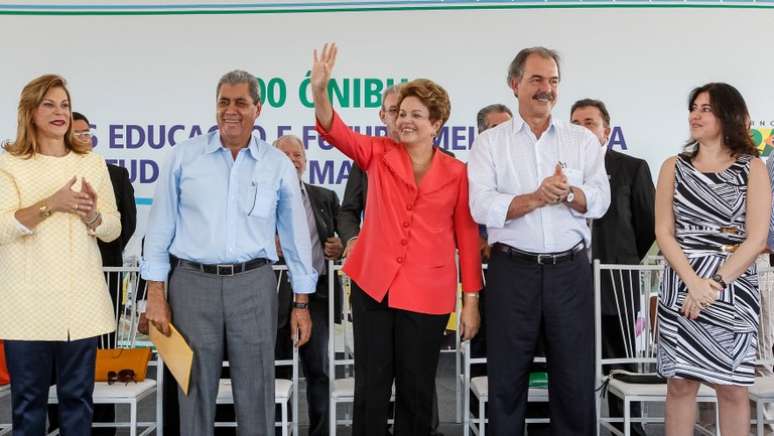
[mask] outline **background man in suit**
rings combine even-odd
[[[301,182],[307,163],[303,142],[297,137],[292,135],[286,135],[277,139],[274,145],[288,156],[297,170],[306,212],[311,240],[313,264],[319,275],[315,293],[310,295],[310,310],[313,326],[312,334],[309,342],[299,349],[299,353],[303,370],[307,383],[307,399],[310,425],[309,436],[327,436],[329,432],[329,391],[328,350],[329,332],[328,303],[329,293],[328,288],[327,259],[335,260],[340,259],[344,249],[341,241],[336,235],[339,200],[335,192],[327,189]],[[292,354],[292,345],[288,320],[291,312],[292,288],[286,274],[282,274],[279,284],[277,355],[279,359],[290,358]],[[336,276],[334,283],[335,322],[339,322],[341,314],[342,290],[340,282]],[[279,245],[277,253],[282,253]]]
[[[610,184],[611,202],[606,214],[601,218],[592,221],[592,258],[608,264],[639,264],[654,242],[654,207],[655,191],[647,161],[608,149],[605,155],[605,166]],[[602,339],[602,352],[605,357],[631,357],[634,345],[633,335],[625,341],[620,327],[622,320],[633,325],[635,315],[640,308],[639,295],[639,273],[628,274],[615,272],[601,278],[602,329],[604,333]],[[610,116],[603,102],[591,99],[583,99],[574,103],[571,109],[571,123],[586,127],[597,137],[603,147],[607,145],[610,132]],[[609,395],[610,416],[623,416],[622,401]],[[634,424],[631,432],[636,435],[645,435],[640,424]],[[632,416],[640,416],[640,403],[632,403]]]

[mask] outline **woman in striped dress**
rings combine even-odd
[[[744,99],[734,87],[722,83],[711,83],[692,90],[689,99],[689,120],[691,137],[683,153],[667,160],[661,168],[656,197],[656,234],[658,243],[668,263],[663,276],[658,314],[659,327],[658,372],[668,379],[666,413],[666,432],[667,436],[692,435],[695,421],[696,397],[700,382],[713,387],[718,395],[721,434],[725,436],[748,435],[750,415],[747,388],[754,380],[760,298],[754,260],[765,248],[771,205],[770,187],[766,169],[748,133],[749,115]]]

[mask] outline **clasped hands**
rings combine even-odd
[[[97,194],[93,187],[83,177],[80,192],[72,189],[77,181],[77,177],[73,176],[66,184],[45,201],[47,206],[52,212],[63,212],[77,214],[86,225],[93,224],[98,220],[95,219],[97,212],[96,208],[97,202]]]
[[[708,307],[718,299],[723,288],[720,284],[711,279],[705,278],[697,277],[690,283],[686,283],[688,291],[682,306],[681,313],[689,319],[694,320],[699,316],[700,311]]]
[[[537,191],[538,196],[544,204],[558,204],[566,199],[570,192],[570,186],[567,178],[562,171],[561,165],[557,163],[555,170],[553,175],[546,178],[542,181]]]

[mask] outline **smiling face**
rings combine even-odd
[[[246,146],[250,138],[255,122],[261,110],[260,102],[254,102],[250,96],[248,83],[229,84],[225,82],[218,91],[216,116],[222,143],[228,147],[242,147]]]
[[[720,140],[723,134],[720,120],[715,116],[710,99],[709,93],[705,91],[698,94],[690,106],[689,121],[691,136],[694,140],[700,143],[706,143]]]
[[[548,118],[558,98],[559,75],[557,63],[551,58],[545,58],[538,54],[534,53],[529,55],[524,63],[523,72],[521,78],[511,78],[511,87],[519,102],[519,111],[523,118]]]
[[[67,133],[70,126],[71,115],[69,98],[64,88],[58,87],[52,87],[45,95],[43,99],[36,109],[32,112],[32,121],[36,129],[37,135],[42,138],[63,139]]]
[[[440,120],[431,121],[428,108],[422,103],[420,99],[414,96],[408,96],[402,100],[396,124],[401,143],[411,146],[416,145],[427,145],[432,146],[434,136],[436,135],[441,126]]]

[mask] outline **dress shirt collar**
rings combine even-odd
[[[529,126],[520,115],[517,111],[513,116],[512,120],[513,126],[513,133],[516,134],[521,132],[525,128],[529,130]],[[555,118],[551,115],[548,128],[542,133],[550,132],[556,125]]]
[[[216,131],[211,135],[209,136],[208,141],[205,148],[205,153],[208,154],[213,153],[223,148],[225,148],[222,143],[218,131]],[[262,153],[260,144],[260,140],[253,134],[252,134],[247,148],[253,159],[258,160]]]

